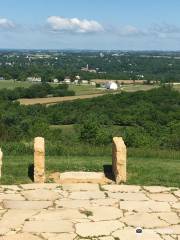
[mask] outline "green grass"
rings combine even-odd
[[[84,95],[89,94],[102,93],[103,91],[99,89],[98,90],[95,86],[87,85],[69,85],[69,89],[75,91],[76,95]],[[30,85],[35,84],[37,83],[32,83],[27,81],[23,81],[5,80],[0,80],[0,89],[6,88],[9,89],[13,89],[17,87],[22,87],[26,88],[32,86]],[[52,84],[54,83],[50,84],[55,87],[58,85],[56,84]]]
[[[143,85],[138,84],[140,85],[137,84],[133,85],[135,84],[131,84],[127,85],[123,85],[122,87],[122,90],[126,92],[130,92],[143,91],[151,90],[151,89],[159,87],[156,85],[149,85],[141,84]]]
[[[71,90],[75,91],[75,94],[79,96],[80,95],[89,95],[93,94],[102,93],[106,91],[104,88],[104,90],[98,89],[94,86],[88,85],[69,85],[69,90]]]
[[[33,83],[27,82],[23,82],[11,80],[0,80],[0,89],[6,88],[9,89],[13,89],[17,87],[22,87],[26,88],[31,86]]]
[[[178,91],[180,91],[180,85],[174,85],[173,88]]]
[[[180,187],[180,176],[179,172],[180,166],[180,158],[171,158],[149,157],[138,157],[128,157],[128,180],[127,184],[152,185],[160,185],[176,187]],[[59,156],[46,156],[46,172],[49,173],[59,171],[59,172],[68,171],[103,171],[103,165],[111,165],[111,156]],[[28,166],[33,163],[33,156],[27,155],[22,156],[5,156],[3,162],[3,170],[1,182],[3,184],[12,184],[29,183],[32,181],[28,176]]]

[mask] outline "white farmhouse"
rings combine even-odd
[[[34,82],[41,82],[41,77],[29,77],[28,76],[27,81]]]
[[[118,87],[117,83],[113,82],[108,82],[106,85],[106,89],[113,90],[117,90],[118,88]]]
[[[64,83],[67,84],[71,84],[71,79],[68,77],[67,76],[64,80]]]
[[[87,80],[81,80],[81,83],[85,85],[89,84],[89,81]]]
[[[59,80],[57,79],[53,79],[53,83],[59,83]]]

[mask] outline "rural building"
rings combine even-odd
[[[41,82],[41,77],[29,77],[28,76],[27,81],[34,82]]]
[[[75,78],[76,80],[80,80],[82,78],[78,75],[76,75]]]
[[[67,84],[71,84],[71,79],[68,77],[67,76],[64,80],[64,83]]]
[[[98,72],[97,71],[96,69],[90,69],[88,64],[87,63],[86,67],[82,67],[81,70],[82,71],[94,73]]]
[[[53,79],[53,83],[59,83],[59,80],[57,79]]]
[[[85,85],[89,84],[89,81],[87,80],[82,80],[81,83]]]
[[[118,87],[117,83],[113,82],[109,82],[107,83],[106,84],[106,88],[110,90],[117,90],[118,88]]]
[[[75,79],[73,83],[76,85],[79,84],[79,80],[77,79]]]
[[[92,81],[90,81],[90,85],[95,86],[96,86],[96,82]]]

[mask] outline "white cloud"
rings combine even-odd
[[[65,18],[58,16],[50,16],[49,18],[48,16],[47,22],[50,27],[53,31],[65,31],[75,33],[88,33],[99,32],[103,31],[103,28],[101,24],[96,21],[92,20],[87,20],[85,19],[81,20],[77,18]]]
[[[130,36],[141,35],[142,33],[142,31],[141,31],[136,27],[132,25],[128,25],[123,27],[122,27],[119,32],[120,34],[121,35],[126,36]]]
[[[15,27],[15,24],[10,20],[6,18],[0,18],[0,29],[11,29]]]

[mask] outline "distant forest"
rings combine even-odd
[[[61,82],[67,75],[73,80],[78,73],[82,79],[113,79],[115,80],[120,79],[124,80],[129,79],[135,80],[140,79],[145,80],[148,82],[152,80],[160,82],[180,82],[180,52],[127,52],[107,51],[109,52],[77,51],[0,51],[0,77],[7,79],[15,79],[21,81],[25,81],[28,77],[35,76],[41,77],[44,82],[52,81],[55,77]],[[86,67],[87,63],[90,70],[95,70],[95,72],[82,71],[82,67]]]

